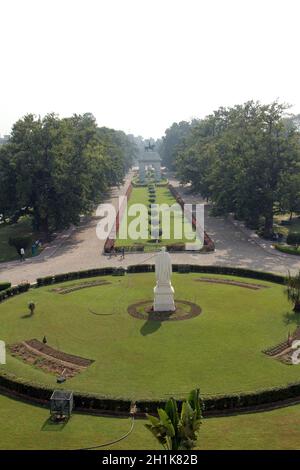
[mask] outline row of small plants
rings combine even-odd
[[[215,246],[213,241],[204,230],[204,245],[201,251],[204,252],[210,252],[215,250]],[[170,184],[168,184],[168,187],[171,193],[174,197],[176,201],[181,207],[184,211],[184,206],[185,202],[175,188]],[[196,228],[196,221],[194,215],[192,217],[192,224],[193,228]]]

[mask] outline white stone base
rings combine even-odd
[[[154,303],[153,308],[155,312],[162,312],[175,311],[176,307],[175,308],[174,297],[174,289],[171,284],[172,283],[169,283],[165,284],[157,284],[154,288]]]

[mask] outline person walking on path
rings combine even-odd
[[[23,261],[25,261],[25,251],[23,247],[20,249],[20,259],[21,263]]]

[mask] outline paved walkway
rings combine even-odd
[[[154,255],[148,254],[127,254],[124,261],[119,256],[110,258],[103,254],[104,241],[99,240],[96,235],[96,226],[99,219],[95,216],[83,219],[78,228],[71,228],[69,232],[65,232],[39,256],[22,263],[16,262],[0,264],[0,280],[8,280],[14,284],[26,281],[34,282],[36,278],[58,273],[81,270],[97,267],[114,266],[149,263],[154,263]],[[173,263],[237,266],[286,274],[289,268],[293,273],[300,268],[300,257],[281,254],[273,250],[270,244],[257,238],[251,231],[225,217],[213,217],[209,215],[208,207],[205,203],[205,229],[215,242],[216,252],[207,254],[181,253],[171,255]],[[190,194],[188,188],[180,188],[175,180],[171,182],[176,186],[187,202],[204,202],[200,196]],[[121,188],[114,188],[108,201],[117,206],[118,196],[124,194],[129,183],[129,176]]]

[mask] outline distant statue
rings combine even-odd
[[[156,255],[155,262],[155,268],[156,278],[157,282],[162,283],[170,283],[171,279],[172,271],[172,266],[170,254],[167,252],[165,247],[162,247],[162,250]]]
[[[153,310],[157,312],[171,312],[176,310],[174,300],[174,290],[171,284],[172,266],[171,257],[164,246],[161,251],[156,255],[155,259],[155,263],[156,285],[154,288],[154,301]]]
[[[149,144],[144,147],[145,151],[153,151],[155,147],[155,145],[153,142],[152,145],[150,140],[149,139],[148,143]]]

